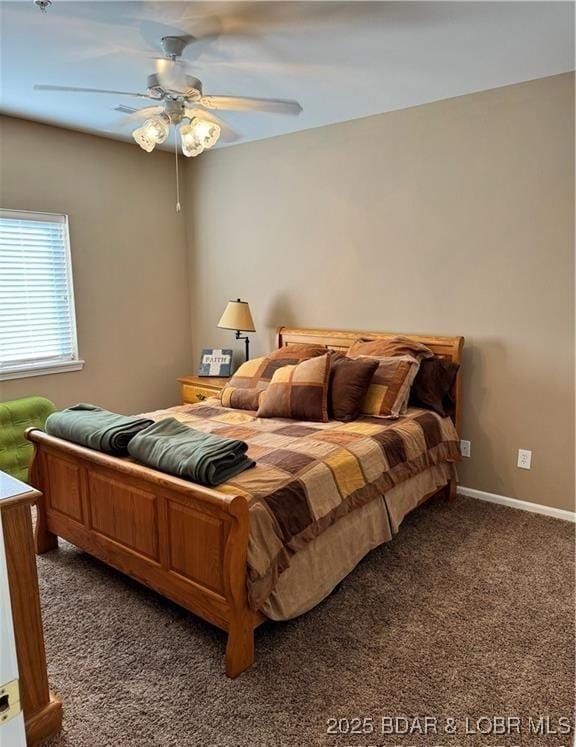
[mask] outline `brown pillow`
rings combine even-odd
[[[286,365],[294,364],[315,356],[326,354],[326,349],[315,345],[293,345],[281,348],[268,355],[252,359],[242,364],[220,394],[222,406],[238,409],[251,410],[258,410],[260,393],[266,389],[275,371]]]
[[[432,357],[435,354],[427,346],[403,336],[395,336],[395,337],[372,340],[357,339],[349,348],[347,355],[352,358],[357,358],[361,356],[388,357],[393,357],[410,355],[419,360]]]
[[[411,356],[391,357],[377,358],[378,366],[373,375],[361,408],[362,414],[385,418],[397,418],[401,414],[406,411],[410,389],[418,370],[419,362]]]
[[[374,373],[378,367],[378,359],[362,358],[354,360],[339,354],[333,354],[330,372],[329,399],[329,416],[336,420],[346,422],[354,420],[359,416],[362,404]]]
[[[296,360],[300,361],[323,355],[327,352],[327,347],[314,344],[300,343],[280,347],[267,355],[270,360],[285,359],[292,363]]]
[[[270,383],[261,398],[257,416],[265,418],[269,417],[290,418],[298,420],[319,421],[326,422],[328,418],[327,407],[329,373],[331,356],[325,354],[308,359],[296,365],[284,366],[275,372]]]
[[[444,417],[452,413],[454,405],[451,392],[460,365],[447,359],[436,357],[422,361],[411,390],[409,401],[411,405],[430,409]]]
[[[239,388],[226,385],[221,392],[220,399],[223,406],[229,408],[256,411],[259,406],[259,400],[264,390],[260,389]]]

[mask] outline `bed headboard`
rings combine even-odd
[[[454,362],[461,364],[461,354],[464,343],[464,336],[446,336],[392,332],[375,332],[328,329],[314,329],[283,327],[279,327],[277,331],[277,339],[278,347],[288,346],[292,344],[309,343],[324,345],[331,350],[346,351],[355,339],[362,338],[368,340],[382,339],[394,337],[400,334],[404,336],[427,346],[438,356],[448,358]],[[455,401],[455,407],[453,419],[458,430],[460,426],[461,406],[461,370],[459,370],[454,383],[452,394]]]

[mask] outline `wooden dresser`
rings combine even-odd
[[[12,613],[19,677],[20,701],[24,715],[26,738],[29,747],[37,744],[58,731],[62,721],[62,702],[49,691],[47,673],[36,564],[32,531],[31,506],[41,494],[30,486],[0,472],[0,515],[5,543],[6,565]]]
[[[180,386],[182,404],[196,404],[212,397],[216,396],[229,381],[229,377],[210,377],[186,376],[178,379]]]

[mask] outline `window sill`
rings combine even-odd
[[[40,376],[77,371],[82,370],[85,362],[82,360],[75,360],[71,361],[61,361],[54,363],[45,363],[33,366],[32,365],[9,369],[0,370],[0,381]]]

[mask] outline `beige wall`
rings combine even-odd
[[[572,508],[574,497],[574,298],[573,237],[574,233],[573,76],[563,75],[212,152],[189,163],[187,217],[195,347],[232,343],[232,334],[215,329],[226,300],[238,296],[250,301],[256,321],[255,353],[266,351],[273,343],[273,328],[280,324],[461,334],[467,338],[463,367],[464,397],[462,437],[472,441],[472,457],[461,466],[461,482],[466,486],[562,508]],[[533,449],[533,469],[527,472],[516,467],[517,448]]]
[[[0,401],[32,394],[44,395],[62,406],[86,400],[125,412],[135,412],[178,403],[178,390],[175,377],[191,370],[188,281],[183,270],[186,264],[184,220],[174,212],[174,160],[166,153],[145,154],[136,146],[16,119],[2,117],[0,135],[1,190],[0,205],[6,208],[68,213],[69,217],[80,355],[87,362],[83,371],[0,382]]]

